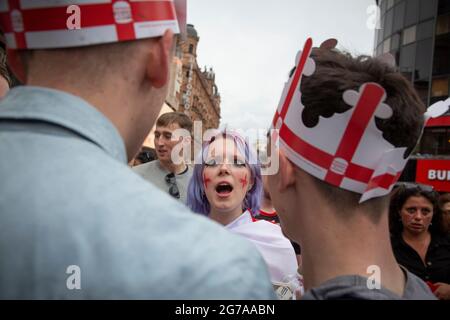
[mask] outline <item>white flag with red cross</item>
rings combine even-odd
[[[44,49],[73,47],[149,38],[161,36],[168,29],[176,33],[180,32],[176,9],[180,10],[180,17],[185,21],[186,9],[186,0],[1,0],[0,5],[0,26],[4,32],[9,49]]]

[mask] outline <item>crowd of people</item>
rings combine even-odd
[[[426,119],[426,108],[413,87],[390,62],[388,58],[354,57],[336,49],[337,40],[329,40],[314,48],[310,38],[297,56],[275,115],[268,139],[276,147],[270,156],[278,159],[279,169],[268,175],[262,174],[269,164],[262,165],[247,138],[234,131],[218,130],[204,142],[194,166],[172,159],[183,139],[175,139],[175,130],[182,129],[192,133],[192,122],[185,114],[177,112],[165,114],[157,118],[167,93],[174,43],[184,28],[177,14],[181,0],[155,3],[170,7],[166,26],[139,33],[119,33],[113,37],[98,36],[94,27],[89,38],[55,24],[67,38],[55,40],[49,30],[41,30],[44,42],[10,42],[7,69],[5,47],[0,48],[0,236],[0,299],[396,299],[450,299],[450,194],[440,195],[429,186],[396,182],[421,136]],[[81,286],[74,290],[67,286],[67,268],[74,265],[81,270]],[[140,146],[155,123],[155,155]],[[10,71],[24,84],[11,89]],[[1,16],[0,27],[9,31],[11,21]],[[39,19],[35,9],[27,12],[27,20]],[[95,10],[111,11],[109,6],[98,6]],[[141,15],[150,22],[159,17]],[[144,10],[145,6],[136,6],[133,12]]]

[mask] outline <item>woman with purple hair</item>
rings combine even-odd
[[[259,208],[262,189],[261,171],[259,163],[255,154],[247,142],[238,133],[226,131],[218,133],[208,142],[203,145],[201,158],[194,167],[194,171],[188,189],[188,196],[187,205],[195,212],[206,216],[225,226],[229,231],[240,235],[253,242],[267,263],[273,285],[281,285],[289,277],[295,275],[297,271],[297,263],[295,253],[289,240],[284,237],[279,226],[269,222],[255,219],[252,213],[257,213]]]

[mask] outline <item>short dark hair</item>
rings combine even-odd
[[[180,112],[169,112],[171,113],[166,113],[160,116],[156,122],[156,126],[165,127],[169,126],[174,123],[178,124],[180,128],[184,129],[192,133],[193,123],[191,119],[185,114]]]
[[[348,90],[358,90],[364,84],[370,82],[378,83],[386,90],[387,96],[386,102],[393,110],[393,116],[388,120],[376,119],[376,125],[383,133],[383,137],[396,147],[406,147],[405,159],[414,150],[423,128],[425,107],[411,83],[394,67],[378,59],[367,56],[353,57],[349,54],[334,50],[314,48],[310,57],[315,61],[316,69],[313,75],[303,78],[301,85],[302,101],[305,106],[302,116],[303,123],[308,127],[314,127],[318,124],[320,116],[328,118],[337,113],[342,113],[352,108],[343,101],[343,93]],[[354,209],[358,206],[360,195],[331,185],[318,179],[314,178],[315,184],[328,201],[337,206],[338,211],[348,211]],[[388,196],[368,200],[361,205],[373,212],[382,212],[388,205]],[[376,215],[376,220],[382,215]]]
[[[441,195],[440,194],[439,201],[439,207],[442,209],[443,208],[445,204],[450,202],[450,193],[446,193]]]
[[[389,209],[389,227],[392,235],[397,235],[401,233],[403,229],[403,225],[400,219],[400,215],[399,214],[402,208],[408,199],[412,197],[423,197],[431,203],[433,207],[433,213],[432,224],[429,228],[430,233],[434,234],[442,232],[442,225],[441,211],[438,205],[438,200],[439,194],[435,191],[426,189],[420,185],[416,185],[400,184],[392,193]]]
[[[7,65],[7,62],[6,57],[7,59],[6,50],[6,45],[4,37],[3,32],[0,31],[0,75],[6,79],[10,87],[11,85],[11,79]]]

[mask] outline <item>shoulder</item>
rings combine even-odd
[[[201,216],[194,214],[179,222],[173,231],[173,238],[177,244],[174,254],[183,258],[182,266],[195,271],[189,274],[189,279],[183,279],[186,285],[198,282],[203,284],[206,288],[217,287],[217,291],[208,293],[208,299],[272,299],[274,294],[263,258],[254,248],[250,242],[229,232],[221,226]],[[201,297],[201,293],[192,293]],[[220,277],[216,276],[220,272]]]
[[[406,277],[406,281],[404,293],[402,298],[409,300],[436,300],[436,298],[429,288],[425,282],[415,275],[408,271],[404,270]]]
[[[157,171],[155,170],[161,171],[159,165],[158,160],[155,160],[132,168],[132,170],[140,174],[143,173],[145,173],[149,171]]]
[[[228,232],[221,226],[202,216],[192,213],[187,207],[172,199],[169,195],[131,173],[132,177],[125,173],[121,173],[126,177],[120,187],[120,193],[112,192],[115,198],[109,205],[115,212],[108,215],[108,226],[100,226],[111,241],[132,244],[135,249],[134,255],[140,254],[125,260],[142,260],[142,265],[137,272],[143,275],[145,264],[154,271],[152,279],[162,286],[178,284],[179,298],[203,298],[213,296],[217,299],[234,298],[269,298],[267,287],[271,288],[266,272],[262,258],[255,252],[250,244]],[[167,277],[170,273],[172,279],[168,282]],[[197,288],[195,292],[190,292],[193,287]],[[220,277],[215,276],[220,271]]]

